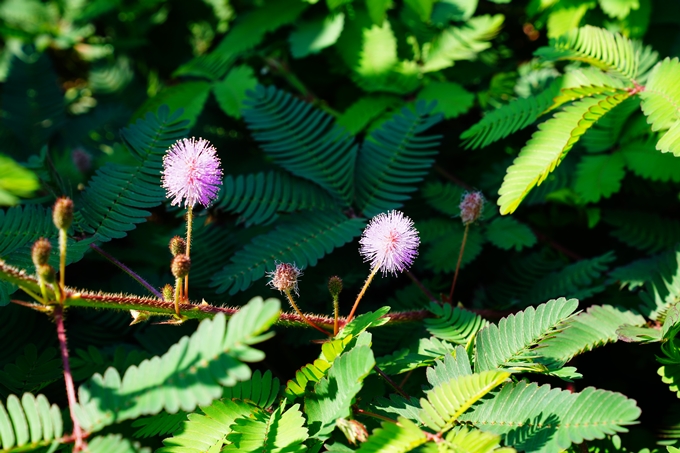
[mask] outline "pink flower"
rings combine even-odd
[[[468,192],[463,195],[460,205],[461,214],[460,214],[462,223],[466,226],[473,223],[481,217],[485,200],[481,192],[477,191],[473,192]]]
[[[378,265],[384,274],[389,272],[395,275],[409,268],[417,255],[417,250],[420,242],[418,232],[413,225],[413,221],[408,217],[404,216],[402,212],[394,210],[389,212],[376,215],[368,224],[360,240],[360,252],[365,261],[370,261],[372,270]]]
[[[207,208],[216,198],[222,183],[223,174],[220,166],[220,162],[215,149],[207,140],[190,138],[179,140],[169,149],[163,160],[162,185],[166,190],[168,198],[173,198],[171,205],[181,205],[183,201],[186,207],[194,207],[197,202]]]
[[[270,277],[269,286],[282,292],[289,292],[291,291],[298,295],[298,278],[303,274],[294,264],[282,263],[278,263],[274,271],[267,272],[267,276]]]

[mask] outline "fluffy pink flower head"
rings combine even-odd
[[[166,190],[168,198],[172,198],[171,205],[181,205],[183,201],[186,207],[194,207],[197,202],[207,208],[216,198],[222,182],[223,173],[220,167],[220,162],[215,149],[207,140],[190,138],[179,140],[169,149],[163,160],[162,185]]]
[[[370,261],[371,269],[379,265],[384,275],[389,272],[394,275],[409,268],[417,255],[417,250],[420,243],[418,232],[415,228],[412,220],[399,211],[394,210],[387,213],[382,213],[375,216],[366,227],[360,240],[360,252],[365,261]]]
[[[463,195],[461,202],[459,206],[461,213],[460,215],[462,223],[466,226],[475,222],[480,218],[483,210],[485,199],[480,191],[473,192],[468,192]]]
[[[303,274],[294,264],[282,263],[278,263],[275,270],[267,273],[267,276],[271,279],[268,283],[269,286],[282,292],[291,291],[298,295],[298,278]]]

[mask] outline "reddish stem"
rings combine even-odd
[[[64,324],[63,309],[63,305],[56,305],[54,308],[54,315],[62,360],[64,377],[66,388],[70,414],[73,424],[74,447],[73,452],[81,452],[84,446],[82,430],[75,414],[75,407],[77,403],[75,393],[75,389],[69,363],[69,355],[67,347],[67,341],[66,332]]]
[[[468,234],[470,224],[468,223],[465,227],[464,233],[457,263],[451,288],[450,291],[447,302],[450,304],[452,304],[453,299],[452,299],[460,268]]]
[[[428,298],[430,301],[434,302],[438,302],[438,301],[434,296],[417,278],[410,270],[407,270],[406,273],[408,276],[416,285]]]
[[[410,399],[409,395],[395,382],[378,367],[378,365],[374,365],[374,369],[381,377],[387,381],[389,385],[393,387],[399,394],[408,400],[409,399]]]

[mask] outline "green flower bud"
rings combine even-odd
[[[169,284],[166,284],[162,289],[163,300],[167,302],[173,302],[174,300],[174,290],[175,292],[173,285]]]
[[[33,244],[31,256],[34,264],[37,270],[41,265],[47,264],[52,248],[50,241],[45,238],[41,238]]]
[[[171,269],[172,273],[175,278],[182,278],[188,275],[191,265],[191,261],[188,255],[181,254],[174,257],[171,265]]]
[[[186,254],[186,241],[179,236],[175,236],[170,240],[169,247],[171,252],[173,256],[181,255],[182,254]]]
[[[329,279],[328,284],[328,288],[331,295],[334,299],[338,297],[343,288],[343,283],[341,278],[337,276],[333,276]]]
[[[67,230],[70,226],[72,222],[73,218],[73,202],[70,198],[66,197],[61,197],[56,200],[53,210],[53,220],[56,227],[61,230]]]

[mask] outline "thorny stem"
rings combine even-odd
[[[186,248],[186,256],[190,258],[190,252],[192,232],[193,214],[193,206],[188,206],[187,211],[187,225]],[[188,274],[184,278],[184,291],[183,298],[188,301]]]
[[[298,314],[303,320],[305,322],[317,330],[329,336],[334,336],[331,333],[323,329],[317,325],[307,318],[301,310],[300,310],[295,302],[289,289],[284,290],[284,291],[291,305]]]
[[[69,363],[69,356],[67,346],[67,340],[63,315],[63,306],[57,305],[54,309],[54,315],[62,360],[63,364],[63,370],[71,419],[73,423],[73,434],[75,443],[73,451],[78,452],[82,450],[84,446],[82,430],[75,413],[76,399],[74,385]]]
[[[406,273],[409,277],[424,294],[433,302],[438,302],[438,301],[434,296],[417,278],[410,270],[406,270]]]
[[[59,229],[59,238],[60,260],[60,276],[59,285],[62,290],[65,286],[65,277],[66,255],[67,237],[67,233],[66,229]]]
[[[150,293],[159,298],[162,299],[162,294],[147,282],[140,276],[114,257],[103,250],[95,244],[90,244],[90,247],[106,259],[119,268],[147,289]]]
[[[409,395],[397,384],[387,375],[376,365],[374,365],[374,369],[382,378],[386,380],[389,385],[402,396],[408,400],[409,399],[410,399]]]
[[[360,301],[363,297],[366,291],[372,280],[380,268],[380,264],[377,264],[371,272],[358,296],[348,317],[347,318],[347,322],[350,322],[353,318],[357,308]]]
[[[468,223],[465,227],[464,233],[457,263],[452,284],[448,298],[447,303],[452,304],[453,299],[453,295],[458,276],[461,263],[467,239],[470,224]]]

